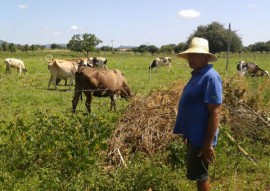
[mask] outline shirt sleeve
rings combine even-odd
[[[219,76],[212,76],[212,77],[208,79],[206,86],[205,92],[204,95],[204,99],[205,103],[210,104],[221,104],[222,102],[222,82]]]

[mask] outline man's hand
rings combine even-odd
[[[215,156],[215,152],[212,146],[208,147],[204,147],[202,148],[197,156],[200,157],[202,157],[205,162],[209,164],[214,162]]]

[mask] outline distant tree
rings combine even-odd
[[[16,45],[15,47],[14,43],[9,43],[8,46],[8,50],[11,52],[16,52]]]
[[[37,46],[35,45],[31,45],[29,49],[32,51],[33,51],[37,50]]]
[[[102,51],[111,51],[112,48],[109,46],[103,46],[99,49]]]
[[[176,53],[182,52],[186,46],[186,43],[179,43],[179,44],[175,46],[174,51]]]
[[[103,42],[94,35],[95,34],[89,34],[85,33],[81,35],[79,34],[74,35],[70,41],[68,42],[67,47],[69,49],[75,52],[82,52],[84,53],[87,58],[89,54],[89,52],[94,51],[96,46],[100,43],[102,43]]]
[[[159,52],[159,48],[153,45],[149,45],[148,47],[147,45],[147,51],[151,53],[151,54],[158,53]]]
[[[8,43],[6,42],[2,42],[1,46],[1,50],[4,52],[8,51]]]
[[[147,45],[141,45],[133,50],[136,52],[144,53],[148,51]]]
[[[148,45],[150,46],[146,45],[141,45],[138,47],[133,49],[134,52],[144,53],[148,52],[153,54],[159,52],[159,48],[157,48],[157,47],[153,45]]]
[[[175,44],[168,44],[170,45],[165,45],[161,46],[160,51],[160,52],[167,53],[173,53],[176,46]]]
[[[57,44],[53,43],[52,45],[51,43],[51,49],[57,49]]]
[[[29,51],[30,49],[28,44],[27,44],[23,46],[22,51]]]
[[[46,46],[42,45],[40,45],[39,48],[41,50],[45,50],[46,48]]]
[[[270,44],[268,40],[268,43],[263,42],[259,42],[255,43],[252,45],[251,46],[251,51],[254,52],[258,51],[262,53],[262,52],[266,51],[264,52],[268,52],[270,49]]]
[[[53,43],[52,45],[51,43],[51,49],[64,49],[66,48],[61,45]]]
[[[223,51],[227,51],[228,47],[229,33],[229,29],[225,29],[225,27],[221,24],[217,22],[212,22],[211,24],[204,26],[199,26],[195,32],[190,35],[186,44],[189,44],[192,38],[196,36],[197,37],[201,37],[207,39],[209,42],[209,46],[210,52],[214,53]],[[237,34],[235,31],[231,31],[230,36],[230,51],[235,52],[240,51],[242,48],[242,43],[241,39]]]

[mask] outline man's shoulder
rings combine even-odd
[[[220,78],[220,74],[213,68],[210,68],[205,74],[206,76],[211,77],[215,77]]]

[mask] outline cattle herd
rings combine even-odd
[[[91,111],[91,106],[92,96],[99,97],[110,97],[111,101],[110,110],[116,109],[115,99],[118,97],[127,99],[132,96],[130,88],[124,75],[121,71],[115,69],[109,70],[107,66],[107,59],[104,57],[93,57],[70,60],[54,59],[50,54],[44,57],[48,64],[48,69],[51,75],[49,80],[47,89],[49,90],[52,83],[57,90],[58,83],[62,80],[65,80],[67,86],[67,79],[70,79],[69,84],[69,91],[73,83],[75,80],[75,85],[74,96],[72,102],[72,111],[75,112],[80,97],[84,94],[86,97],[85,105],[89,114]],[[240,75],[245,76],[258,77],[269,76],[269,72],[262,69],[255,63],[243,61],[239,61],[236,68]],[[22,72],[27,74],[27,70],[22,60],[11,58],[6,58],[4,62],[6,66],[6,74],[10,74],[12,68],[16,68],[20,76]],[[171,63],[172,59],[169,57],[165,57],[161,58],[156,58],[149,64],[149,71],[155,68],[157,72],[157,67],[167,66],[170,72],[171,68]]]

